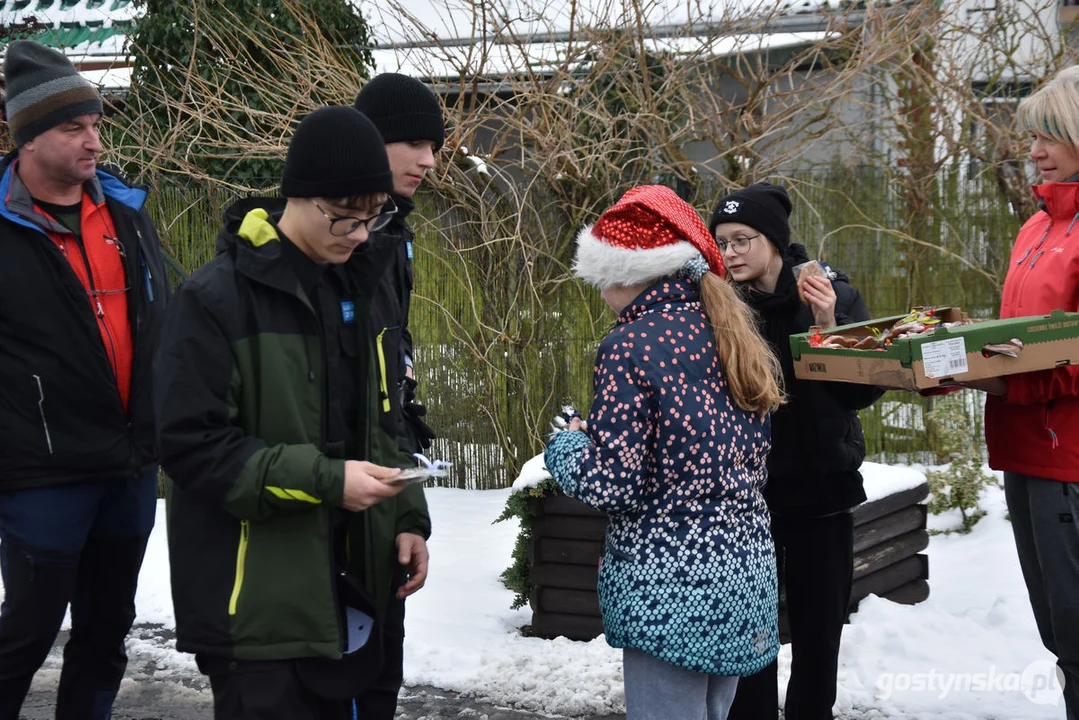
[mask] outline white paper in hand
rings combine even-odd
[[[347,643],[345,654],[353,653],[363,647],[369,640],[373,623],[372,617],[357,609],[346,606]]]
[[[443,478],[448,477],[452,463],[441,460],[431,461],[421,453],[413,453],[419,464],[418,467],[403,470],[397,475],[386,482],[393,483],[400,483],[407,484],[420,483],[437,478]]]

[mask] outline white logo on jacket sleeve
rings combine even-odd
[[[734,200],[730,200],[725,203],[724,210],[724,214],[733,214],[737,212],[740,206],[740,201]]]

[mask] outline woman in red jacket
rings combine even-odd
[[[1056,655],[1064,682],[1064,696],[1068,720],[1079,720],[1079,434],[1079,366],[1007,376],[969,385],[987,392],[985,427],[990,467],[1004,471],[1006,498],[1022,570],[1040,634],[1046,648]],[[1014,245],[1002,295],[1000,318],[1047,314],[1056,309],[1079,312],[1079,65],[1064,70],[1018,106],[1018,121],[1030,131],[1032,159],[1044,181],[1033,189],[1041,208],[1021,229]]]

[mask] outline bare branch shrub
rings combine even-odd
[[[378,11],[403,23],[400,47],[376,50],[377,71],[404,71],[430,80],[444,102],[450,131],[441,161],[420,200],[419,249],[446,283],[437,296],[421,284],[416,291],[466,357],[451,357],[484,418],[459,418],[459,440],[477,436],[477,421],[491,429],[507,467],[517,467],[541,445],[545,420],[567,396],[579,401],[590,392],[579,357],[610,321],[597,295],[570,281],[575,235],[632,184],[667,183],[701,209],[726,188],[769,178],[783,180],[801,203],[812,248],[823,255],[841,232],[889,238],[909,249],[903,260],[912,303],[922,290],[917,280],[943,260],[955,261],[987,283],[1000,283],[1006,260],[988,228],[972,236],[953,202],[968,177],[989,178],[999,194],[979,200],[989,207],[1004,197],[1017,218],[1032,212],[1024,154],[1025,135],[1013,122],[1014,98],[1074,59],[1055,25],[1044,20],[1051,0],[1014,0],[990,19],[973,23],[956,4],[926,0],[845,4],[818,12],[816,29],[787,33],[792,7],[771,2],[729,3],[726,14],[711,15],[699,0],[688,0],[672,16],[669,4],[637,0],[598,0],[592,4],[546,0],[435,0],[464,42],[444,40],[407,0],[386,0]],[[220,67],[196,67],[180,57],[142,89],[147,103],[167,109],[165,123],[131,122],[116,153],[155,169],[213,183],[197,158],[281,157],[297,120],[321,102],[351,103],[364,78],[347,53],[327,40],[314,16],[300,0],[281,0],[301,30],[262,35],[231,14],[208,16],[191,3],[192,19],[223,53]],[[869,163],[888,175],[884,191],[897,209],[890,217],[868,216],[851,189],[798,171],[816,162],[840,172]],[[263,94],[259,121],[273,130],[253,133],[231,121],[246,101],[226,91],[220,77],[237,69]],[[826,225],[819,198],[831,197],[848,207],[846,222]],[[281,60],[272,77],[242,50],[253,45]],[[182,99],[153,89],[154,84],[183,83]]]

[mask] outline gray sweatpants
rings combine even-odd
[[[680,668],[635,649],[623,649],[623,670],[628,720],[726,720],[735,695],[738,678],[700,673]]]
[[[1068,720],[1079,720],[1079,484],[1044,479],[1013,473],[1005,473],[1005,493],[1020,562],[1037,626],[1044,646],[1055,655],[1064,680],[1064,697]]]

